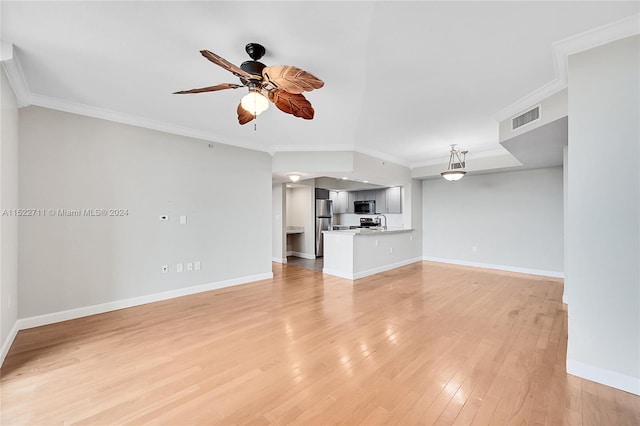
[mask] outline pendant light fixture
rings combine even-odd
[[[447,170],[441,173],[442,177],[449,181],[455,181],[459,180],[464,177],[466,173],[465,169],[466,163],[466,155],[469,151],[462,151],[456,150],[456,144],[451,145],[450,157]],[[462,158],[460,156],[462,153]]]

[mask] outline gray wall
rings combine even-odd
[[[46,217],[27,218],[20,221],[19,258],[19,317],[23,318],[205,284],[271,273],[271,163],[269,154],[220,144],[208,148],[208,142],[92,118],[36,107],[20,109],[20,206],[26,208],[59,209],[128,209],[128,215],[123,217]],[[176,273],[176,263],[201,261],[201,271]],[[187,215],[187,225],[179,225],[179,215]],[[162,275],[160,267],[169,264],[169,272]],[[171,220],[159,221],[159,215],[168,214]]]
[[[640,94],[640,36],[634,36],[569,57],[569,119],[567,242],[567,285],[569,298],[567,370],[572,373],[640,394],[640,176],[638,168],[640,164]]]
[[[17,101],[4,72],[0,70],[1,78],[1,84],[0,88],[1,100],[0,126],[1,130],[0,141],[0,213],[6,209],[14,209],[18,207],[18,114]],[[9,338],[12,329],[16,323],[18,305],[17,301],[18,293],[17,283],[18,269],[18,217],[2,215],[0,221],[0,343],[1,347],[0,364],[8,348]]]
[[[457,182],[449,182],[443,179],[423,180],[423,257],[428,258],[448,259],[457,263],[477,264],[515,270],[521,269],[542,273],[555,272],[557,276],[563,272],[563,180],[561,167],[467,176]]]

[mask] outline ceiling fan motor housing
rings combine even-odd
[[[266,65],[260,62],[253,60],[249,61],[246,61],[241,64],[240,68],[246,72],[257,76],[261,78],[262,72],[262,71],[266,66]]]

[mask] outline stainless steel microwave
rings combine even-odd
[[[367,200],[365,201],[355,201],[354,204],[354,213],[357,214],[376,214],[375,200]]]

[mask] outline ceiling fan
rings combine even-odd
[[[247,87],[249,91],[242,99],[237,109],[238,121],[242,125],[251,121],[268,108],[270,100],[277,108],[286,113],[309,120],[314,118],[314,110],[310,102],[301,93],[323,87],[324,82],[313,75],[299,68],[287,65],[281,66],[267,66],[258,61],[265,53],[265,48],[257,43],[250,43],[246,45],[245,50],[252,60],[243,62],[240,68],[212,52],[205,50],[199,51],[205,58],[237,76],[242,84],[228,83],[182,91],[174,92],[174,94],[191,94]]]

